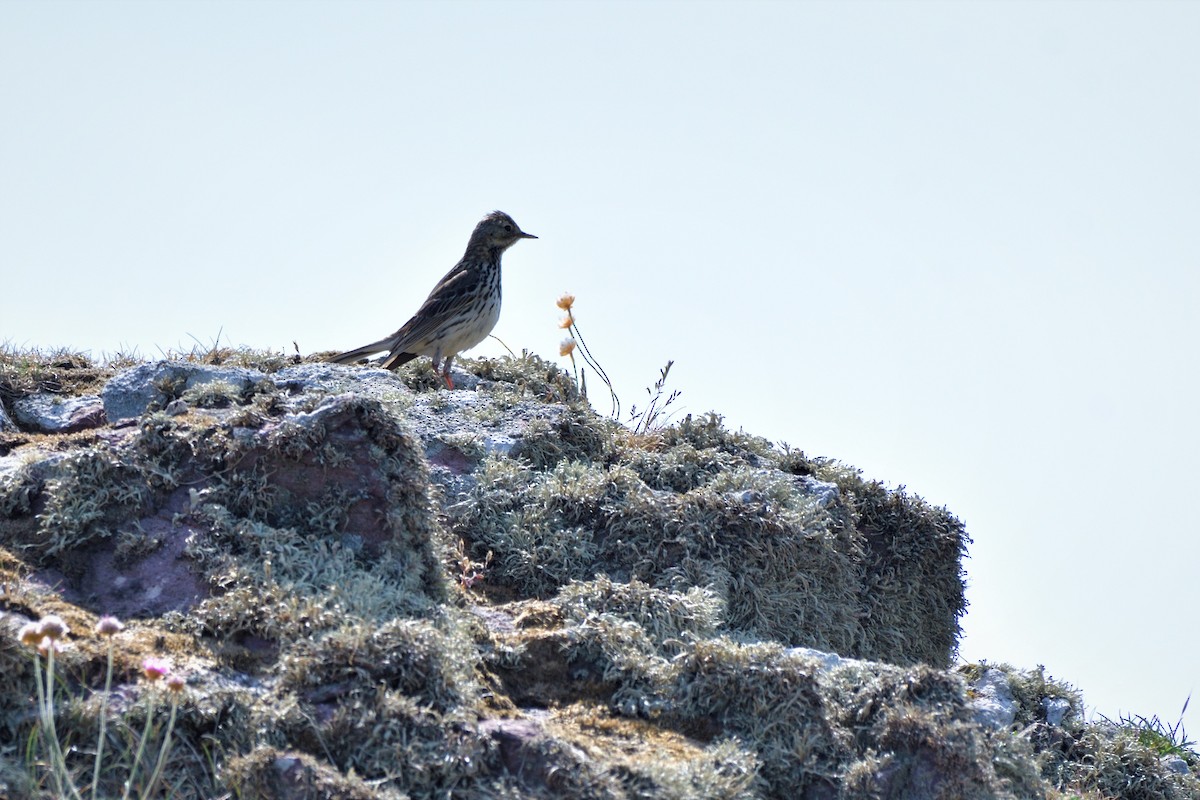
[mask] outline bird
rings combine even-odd
[[[535,239],[539,237],[522,231],[512,217],[502,211],[493,211],[485,216],[474,228],[463,257],[435,286],[417,312],[396,332],[373,343],[337,354],[328,359],[332,363],[349,364],[379,352],[388,352],[380,367],[393,369],[420,356],[431,356],[434,373],[440,373],[449,389],[455,388],[449,370],[456,355],[477,345],[487,337],[498,321],[501,307],[501,257],[506,250],[521,239]]]

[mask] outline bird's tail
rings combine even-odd
[[[416,358],[418,354],[414,353],[403,352],[391,354],[380,366],[385,369],[393,369],[410,361]]]
[[[390,350],[394,342],[394,338],[387,338],[358,348],[340,353],[327,359],[330,363],[347,364],[353,363],[376,353]]]

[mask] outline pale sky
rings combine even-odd
[[[505,257],[504,310],[496,333],[511,347],[557,358],[556,296],[573,290],[579,324],[627,404],[641,401],[667,358],[686,412],[720,411],[731,426],[853,465],[955,512],[973,537],[962,657],[1036,667],[1078,686],[1097,713],[1156,715],[1171,723],[1198,680],[1200,422],[1196,414],[1200,270],[1200,4],[1180,2],[500,3],[0,1],[0,340],[14,346],[158,355],[214,343],[308,352],[356,347],[399,328],[458,257],[476,220],[497,207],[541,239],[518,243]],[[471,354],[499,355],[504,348],[491,341]],[[1186,720],[1200,733],[1200,697]]]

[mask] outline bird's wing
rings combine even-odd
[[[461,315],[477,293],[477,288],[482,276],[481,270],[459,265],[444,277],[436,286],[413,317],[392,336],[392,352],[402,352],[411,347],[423,345],[434,339],[439,331],[447,322]]]

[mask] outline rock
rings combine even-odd
[[[585,752],[572,744],[555,741],[547,736],[544,726],[534,719],[527,717],[515,719],[488,719],[480,722],[479,732],[489,737],[496,743],[501,761],[507,770],[522,781],[528,787],[536,787],[554,793],[570,788],[570,776],[579,775],[582,770],[587,771],[590,760]]]
[[[1178,775],[1190,775],[1190,769],[1186,760],[1177,755],[1168,755],[1159,760],[1167,770]]]
[[[1003,730],[1012,724],[1015,719],[1018,707],[1012,693],[1008,678],[1001,670],[993,668],[988,670],[973,684],[975,695],[971,702],[974,712],[975,720],[981,724],[994,729]]]
[[[186,555],[187,548],[196,539],[205,535],[205,529],[189,522],[178,520],[188,506],[188,490],[179,489],[155,512],[136,521],[138,533],[157,545],[143,554],[127,555],[120,553],[108,539],[86,550],[87,568],[69,576],[52,569],[43,569],[34,574],[35,579],[48,586],[58,586],[65,599],[82,605],[89,604],[119,618],[158,616],[171,611],[186,611],[211,594],[200,571]]]
[[[39,393],[16,399],[13,404],[15,418],[20,427],[28,431],[40,433],[70,433],[103,426],[107,421],[103,404],[98,395],[64,396],[45,393]]]
[[[2,404],[0,404],[0,433],[14,433],[19,431],[19,429],[14,421],[10,417]]]
[[[176,362],[154,362],[141,365],[119,373],[109,380],[102,392],[103,406],[109,422],[116,423],[122,420],[139,417],[154,405],[164,408],[186,390],[207,384],[223,382],[245,390],[265,377],[264,372],[238,367],[216,367]]]
[[[1056,727],[1061,726],[1063,720],[1071,708],[1070,702],[1063,698],[1055,698],[1047,697],[1042,699],[1042,704],[1046,714],[1046,721],[1048,725]]]
[[[848,666],[866,663],[856,660],[843,658],[835,654],[805,647],[789,647],[786,652],[790,655],[800,656],[817,662],[821,670],[831,670],[844,666]]]
[[[227,733],[229,758],[218,776],[200,762],[194,774],[205,795],[277,798],[525,797],[837,797],[972,798],[1045,795],[1032,754],[1005,744],[1019,709],[1004,671],[987,668],[968,693],[961,674],[929,666],[950,660],[956,639],[965,533],[952,517],[898,491],[791,459],[712,420],[689,420],[650,437],[632,438],[545,377],[553,370],[536,358],[454,372],[456,390],[429,390],[429,375],[323,363],[253,369],[162,362],[135,367],[111,378],[97,399],[111,424],[66,441],[25,437],[0,459],[0,571],[25,594],[9,604],[24,617],[65,610],[82,632],[97,613],[137,619],[121,640],[127,654],[113,697],[136,697],[135,659],[163,653],[187,674],[189,701],[179,707],[180,756]],[[104,667],[101,647],[73,648],[70,678],[94,689]],[[19,660],[26,672],[0,684],[0,706],[29,704],[30,661]],[[1046,719],[1061,726],[1074,701],[1046,698]],[[94,729],[94,717],[63,718],[73,742]],[[1182,758],[1160,769],[1186,772]],[[270,745],[245,733],[268,730]]]
[[[827,508],[837,503],[840,498],[840,491],[837,484],[819,480],[810,476],[797,476],[794,480],[798,487],[815,498],[820,508]]]

